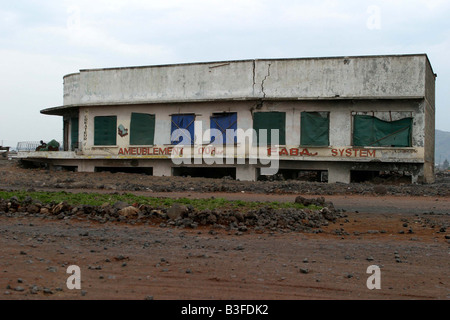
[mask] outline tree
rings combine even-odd
[[[448,170],[449,168],[449,162],[446,158],[445,161],[443,163],[443,168],[444,170]]]

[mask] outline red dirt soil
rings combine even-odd
[[[10,217],[0,214],[0,299],[14,300],[31,299],[178,299],[222,300],[245,299],[278,300],[299,299],[450,299],[450,285],[449,228],[450,199],[441,197],[376,196],[358,195],[325,195],[326,201],[332,201],[337,209],[345,209],[347,216],[323,228],[323,233],[243,232],[220,230],[204,227],[185,229],[108,222],[103,224],[91,221],[53,220],[31,217]],[[149,193],[150,196],[220,197],[256,201],[294,201],[296,194],[209,193],[170,193]],[[66,269],[71,265],[78,265],[81,271],[81,289],[68,289],[66,282],[69,276]],[[380,266],[381,273],[381,289],[368,289],[366,282],[370,275],[366,269],[372,265]]]
[[[347,221],[328,225],[320,234],[276,233],[251,233],[239,235],[225,231],[209,234],[209,228],[185,229],[164,228],[114,223],[99,224],[85,221],[53,221],[36,218],[0,217],[1,271],[0,287],[2,299],[144,299],[149,296],[155,299],[422,299],[448,299],[450,274],[449,245],[443,233],[415,215],[348,213]],[[69,290],[66,285],[68,265],[81,267],[82,290]],[[365,284],[369,275],[365,272],[370,265],[381,266],[381,289],[369,290]],[[412,226],[414,233],[410,234],[404,223]],[[30,293],[34,285],[38,287],[37,293]],[[44,293],[44,288],[48,289],[53,293]],[[334,230],[345,229],[343,234]],[[309,269],[303,274],[299,269]]]

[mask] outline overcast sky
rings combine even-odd
[[[375,0],[371,1],[351,0],[346,1],[242,0],[88,0],[70,1],[66,0],[14,0],[0,3],[0,144],[16,147],[18,141],[62,140],[62,117],[41,115],[40,109],[63,105],[63,76],[81,69],[242,59],[319,57],[338,56],[427,53],[436,74],[436,129],[450,131],[450,109],[447,101],[450,96],[450,0]]]

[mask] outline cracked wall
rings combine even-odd
[[[82,70],[78,73],[64,76],[64,105],[103,104],[128,104],[141,103],[263,99],[327,99],[338,98],[342,99],[359,98],[416,98],[425,96],[425,83],[429,77],[425,77],[428,64],[426,55],[411,55],[407,56],[388,56],[296,59],[264,59],[152,66]]]

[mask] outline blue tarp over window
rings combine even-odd
[[[195,139],[194,132],[194,128],[195,114],[178,114],[172,115],[171,128],[171,144],[177,145],[178,144],[186,145],[193,144]],[[176,130],[180,129],[177,135]]]
[[[219,143],[232,144],[237,142],[237,138],[235,132],[237,128],[237,113],[225,113],[221,114],[216,114],[210,117],[210,128],[212,129],[211,136],[211,143]],[[221,137],[217,136],[218,132],[214,132],[213,128],[221,132]]]

